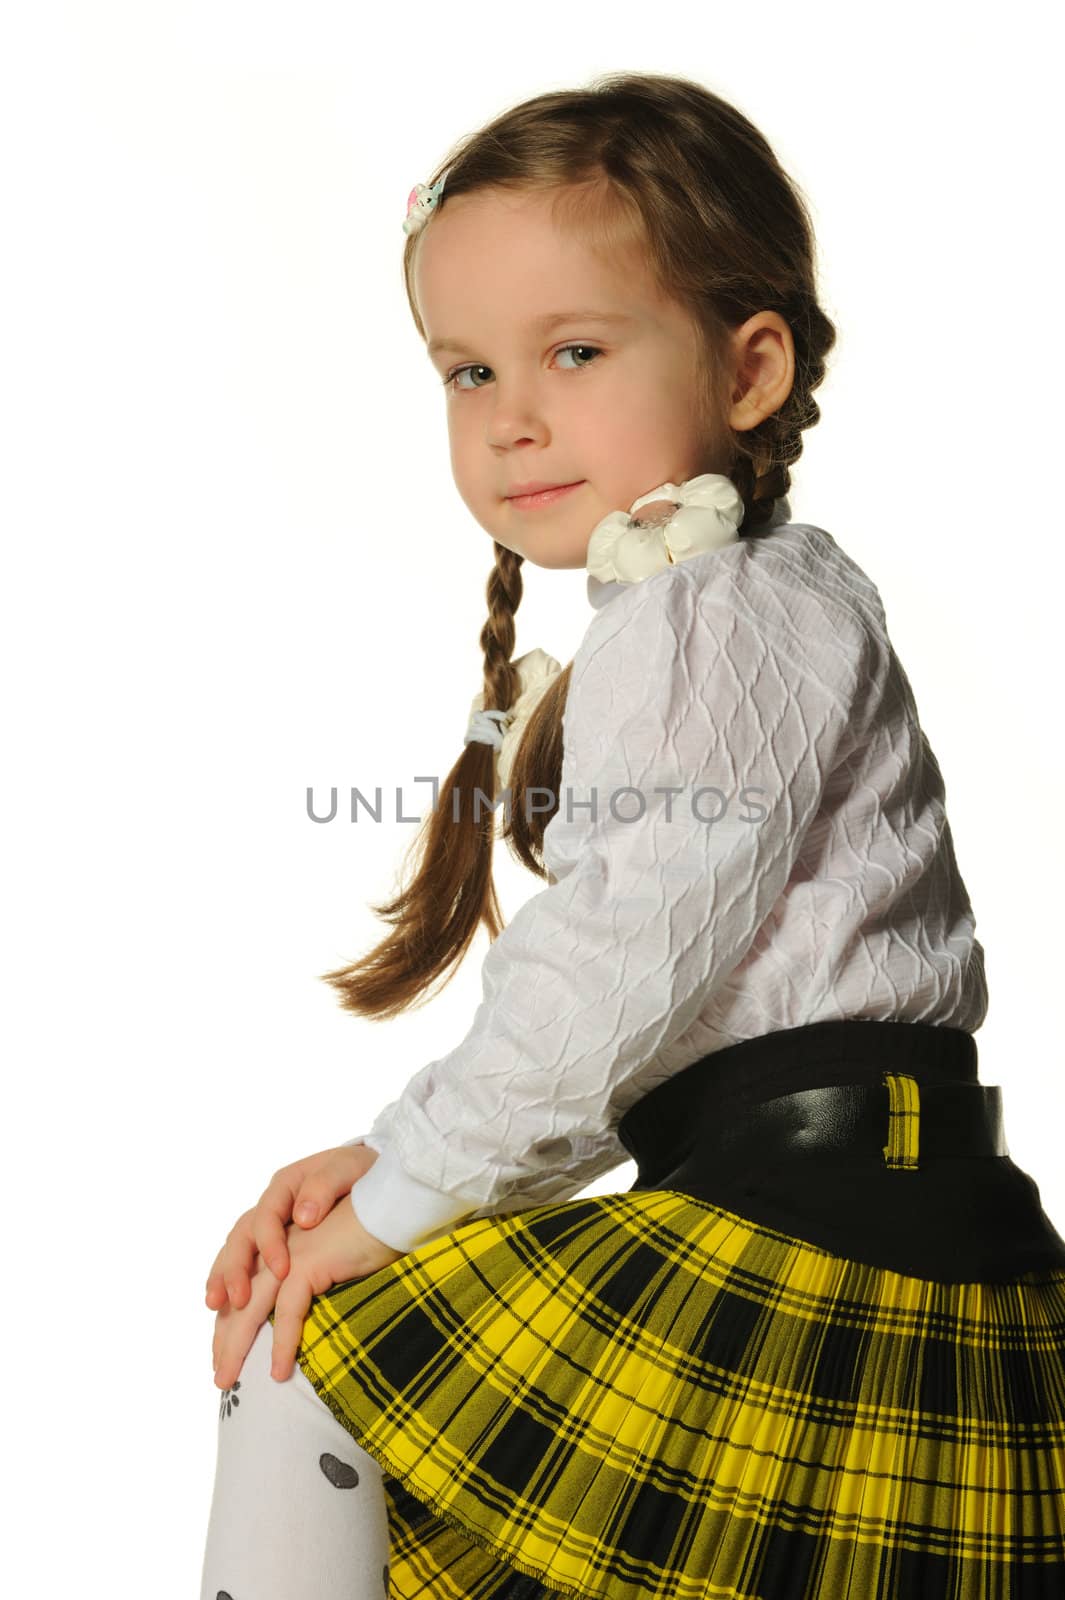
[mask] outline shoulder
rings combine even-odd
[[[635,676],[655,672],[674,677],[717,667],[752,668],[766,661],[797,679],[818,681],[845,691],[874,671],[887,643],[883,607],[875,584],[826,530],[811,524],[787,522],[761,538],[747,539],[684,561],[627,588],[594,615],[574,659],[571,683],[605,690],[604,676],[619,693]]]

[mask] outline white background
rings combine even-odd
[[[36,4],[4,24],[1,54],[3,646],[7,764],[4,841],[9,1289],[4,1437],[18,1443],[14,1563],[19,1592],[196,1595],[218,1427],[203,1280],[227,1229],[280,1164],[358,1133],[419,1065],[459,1042],[479,999],[483,935],[453,985],[427,1009],[381,1026],[346,1015],[317,975],[366,951],[383,930],[367,907],[390,893],[413,823],[312,825],[304,811],[306,786],[403,790],[409,817],[426,805],[413,774],[449,770],[480,678],[490,541],[462,505],[449,474],[442,392],[408,314],[400,271],[406,197],[456,139],[519,99],[619,69],[672,72],[699,79],[755,120],[809,198],[818,230],[823,301],[840,334],[790,496],[794,519],[825,526],[874,578],[947,786],[948,814],[986,952],[992,1007],[978,1038],[983,1079],[1003,1085],[1010,1154],[1038,1179],[1047,1213],[1065,1226],[1059,942],[1063,776],[1059,726],[1062,356],[1057,235],[1061,137],[1059,60],[1046,7],[1013,4],[1004,18],[957,7],[744,6],[363,8],[336,4]],[[589,618],[583,576],[526,566],[517,645],[571,659]],[[497,850],[497,873],[507,917],[540,885]],[[630,1167],[594,1187],[627,1188]]]

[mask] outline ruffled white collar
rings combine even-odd
[[[666,483],[635,501],[628,512],[611,512],[593,530],[586,560],[588,601],[597,611],[638,581],[696,555],[740,541],[738,528],[743,516],[743,502],[731,480],[719,474],[703,474],[680,485]],[[673,502],[676,510],[647,524],[635,515],[642,506],[659,501]],[[785,495],[774,500],[768,527],[791,521],[791,506]]]

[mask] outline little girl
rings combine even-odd
[[[871,581],[827,531],[791,520],[787,494],[836,331],[817,301],[812,230],[804,203],[761,135],[736,109],[685,79],[623,73],[519,104],[467,139],[409,203],[404,267],[412,314],[446,396],[452,465],[461,498],[493,542],[482,690],[426,828],[417,876],[382,912],[392,931],[366,958],[328,977],[355,1014],[395,1016],[457,965],[482,924],[489,935],[481,1003],[464,1040],[418,1072],[365,1136],[284,1169],[232,1231],[207,1284],[222,1399],[217,1473],[203,1576],[203,1600],[353,1600],[357,1596],[647,1600],[1046,1600],[1065,1593],[1065,1245],[1004,1142],[1000,1090],[979,1080],[974,1036],[987,1010],[983,955],[944,809],[944,786]],[[548,568],[585,568],[592,617],[566,669],[539,650],[512,659],[523,560]],[[491,874],[494,810],[503,801],[505,840],[545,885],[503,928]],[[638,1175],[631,1190],[575,1197],[631,1157]],[[319,1226],[296,1227],[302,1197],[318,1201]]]

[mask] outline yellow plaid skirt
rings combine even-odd
[[[761,1160],[777,1174],[773,1193],[752,1181],[751,1146],[738,1146],[744,1189],[729,1188],[727,1157],[719,1151],[722,1196],[748,1195],[754,1216],[668,1184],[582,1198],[464,1224],[368,1277],[338,1286],[312,1302],[297,1360],[319,1395],[384,1471],[391,1541],[389,1594],[402,1600],[547,1600],[557,1594],[628,1600],[1060,1600],[1065,1596],[1065,1248],[1038,1206],[1038,1190],[1007,1156],[919,1156],[917,1107],[932,1078],[910,1057],[891,1089],[879,1175],[871,1187],[855,1149],[801,1153],[801,1136],[778,1162],[759,1135]],[[898,1186],[923,1173],[913,1248],[935,1227],[936,1184],[952,1191],[957,1218],[987,1216],[1010,1260],[1043,1262],[1039,1269],[964,1279],[908,1273],[816,1243],[818,1191],[845,1239],[858,1241],[877,1181]],[[795,1231],[765,1221],[793,1193]],[[717,1053],[719,1074],[742,1062],[743,1045]],[[871,1084],[883,1066],[878,1045],[858,1075]],[[720,1109],[721,1076],[702,1099]],[[799,1063],[800,1082],[825,1075]],[[656,1131],[672,1128],[677,1098]],[[853,1060],[835,1078],[854,1082]]]

